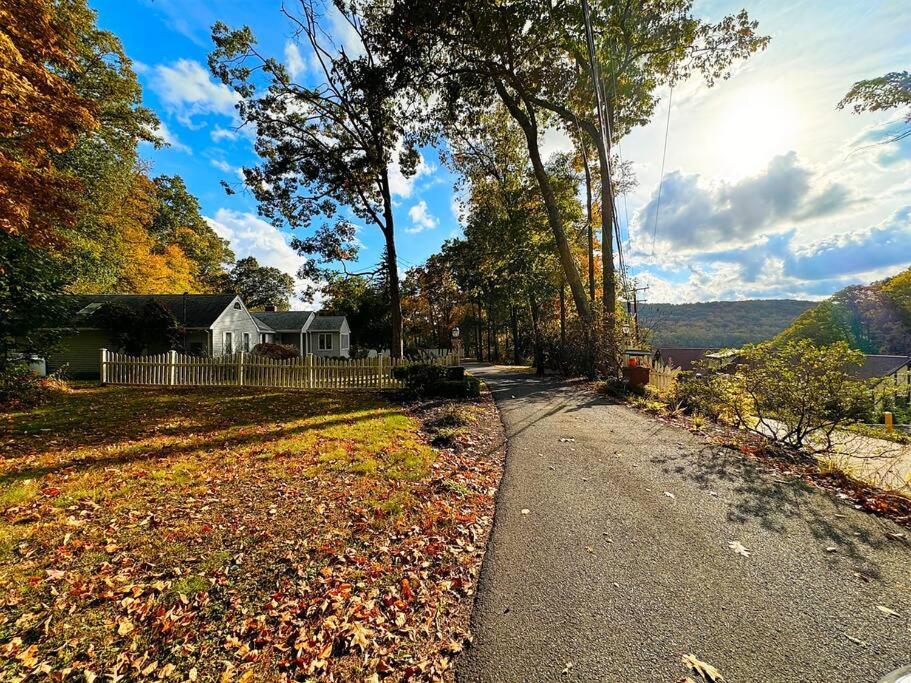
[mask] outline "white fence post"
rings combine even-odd
[[[100,364],[99,368],[100,372],[100,380],[101,384],[105,384],[107,381],[107,354],[108,352],[106,348],[100,348]]]
[[[172,386],[176,384],[176,368],[177,354],[176,350],[168,350],[168,371],[167,375],[168,379],[168,385]]]
[[[240,350],[237,354],[237,386],[244,386],[244,352]]]

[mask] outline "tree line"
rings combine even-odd
[[[652,119],[660,88],[697,73],[710,85],[728,75],[732,66],[768,44],[744,10],[712,24],[694,15],[691,1],[594,3],[588,11],[575,1],[442,0],[431,4],[420,0],[337,0],[332,4],[357,45],[338,45],[320,22],[327,5],[312,0],[281,8],[319,74],[316,79],[298,83],[279,59],[263,52],[250,28],[215,24],[210,68],[240,96],[240,117],[254,129],[261,163],[243,171],[262,213],[278,224],[307,232],[293,244],[308,260],[304,275],[327,288],[327,302],[338,307],[339,278],[366,278],[373,284],[347,288],[362,295],[380,279],[388,300],[389,339],[394,356],[402,353],[407,335],[417,335],[417,319],[439,344],[443,325],[456,316],[474,320],[475,333],[485,326],[493,355],[499,354],[500,331],[509,336],[512,354],[530,348],[540,357],[560,299],[563,337],[577,337],[590,366],[615,364],[623,322],[618,301],[626,286],[615,265],[617,224],[615,197],[631,179],[616,150],[624,135]],[[399,281],[394,208],[389,178],[394,165],[406,175],[415,173],[420,146],[433,144],[464,177],[466,236],[449,244],[419,272]],[[353,272],[349,267],[358,257],[356,226],[359,222],[380,231],[386,250],[378,272]],[[573,140],[574,152],[557,159],[544,159],[542,134],[559,128]],[[420,294],[437,282],[442,267],[454,292],[431,292],[440,302],[422,303]]]
[[[162,146],[157,116],[142,104],[142,88],[117,36],[97,27],[97,17],[84,0],[12,0],[0,7],[0,365],[5,365],[9,347],[39,352],[48,338],[38,332],[47,325],[59,325],[66,316],[68,301],[61,293],[196,293],[236,291],[246,294],[254,306],[270,301],[286,308],[295,284],[289,275],[263,267],[250,257],[236,261],[228,242],[217,235],[202,216],[200,206],[179,175],[153,175],[138,153],[140,143]]]

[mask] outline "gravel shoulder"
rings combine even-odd
[[[661,423],[571,384],[502,367],[476,365],[470,370],[486,382],[497,400],[508,438],[506,467],[497,500],[497,513],[482,571],[472,620],[473,646],[459,659],[459,679],[465,681],[677,681],[684,673],[681,656],[690,653],[718,668],[728,681],[870,682],[911,660],[911,548],[904,530],[889,521],[859,512],[830,494],[774,475],[681,429]],[[748,557],[730,548],[731,543],[741,544]]]

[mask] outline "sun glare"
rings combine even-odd
[[[785,153],[794,148],[800,115],[794,106],[780,94],[764,88],[754,88],[742,92],[731,98],[716,119],[714,131],[708,133],[713,139],[719,167],[728,180],[739,178],[756,173],[766,166],[773,156]]]

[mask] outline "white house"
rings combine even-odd
[[[344,316],[323,316],[310,311],[266,311],[252,313],[260,328],[260,341],[288,345],[299,349],[301,356],[310,353],[318,356],[331,357],[348,357],[350,349],[350,330],[347,320]]]

